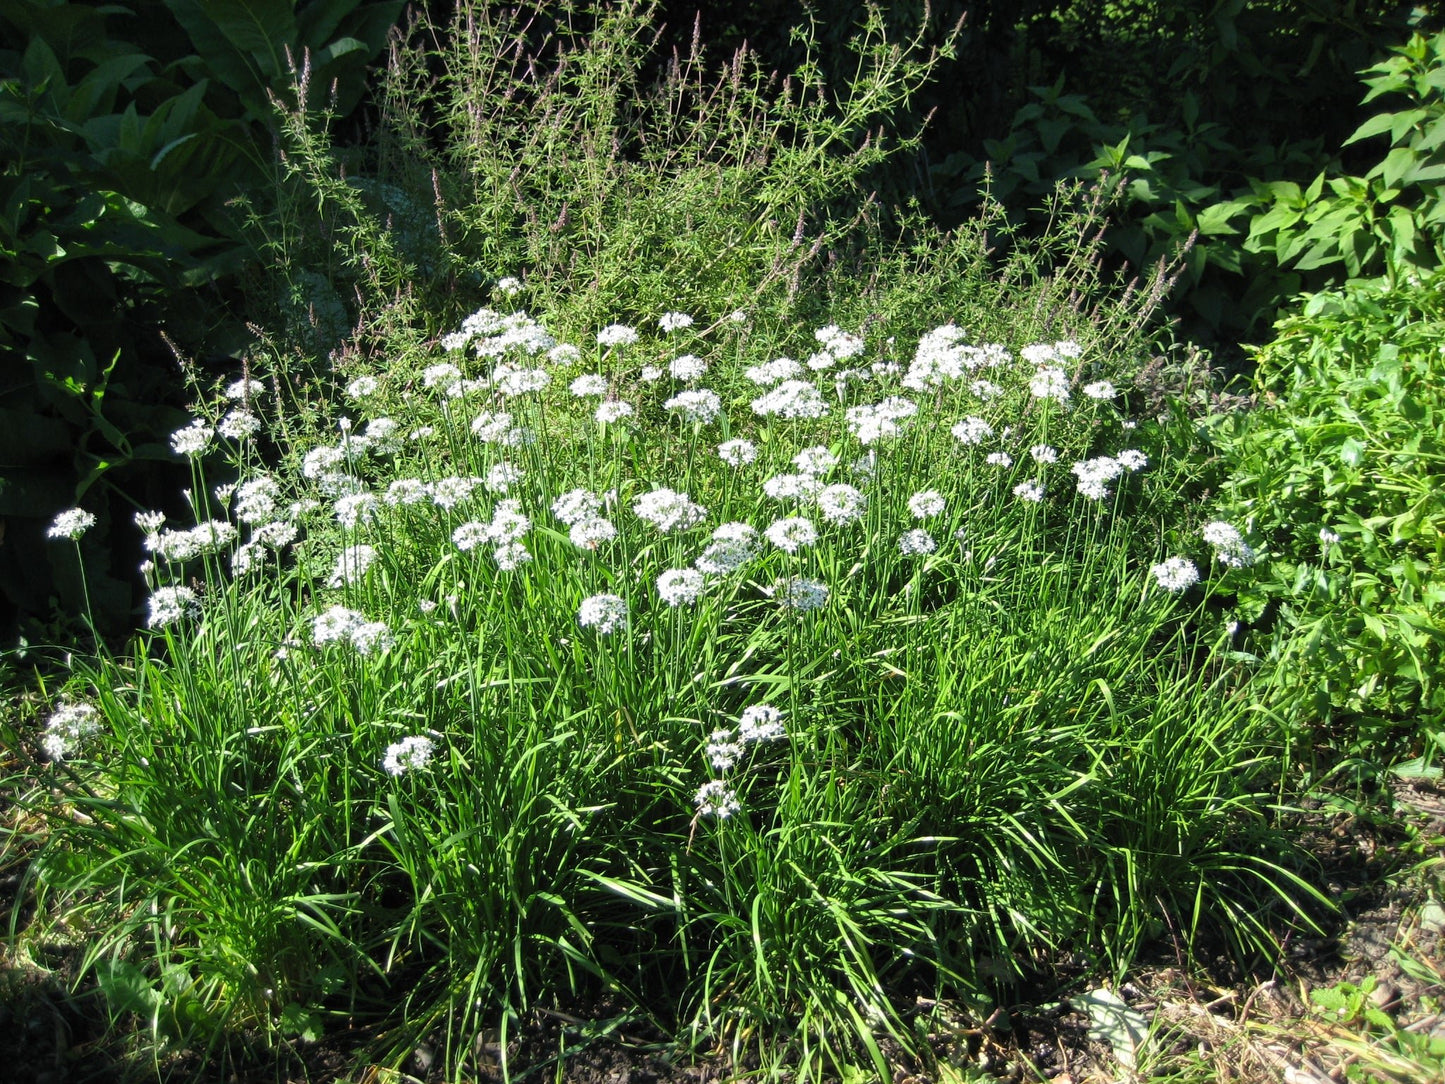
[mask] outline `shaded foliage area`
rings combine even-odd
[[[1239,338],[1263,338],[1280,305],[1301,289],[1326,285],[1336,269],[1287,269],[1269,253],[1251,253],[1241,244],[1249,224],[1228,223],[1260,185],[1293,182],[1305,188],[1321,172],[1357,174],[1373,165],[1372,147],[1341,147],[1366,116],[1358,73],[1409,38],[1412,27],[1427,32],[1440,25],[1440,6],[1385,2],[1201,0],[1025,0],[1019,3],[890,4],[888,22],[900,37],[929,17],[938,41],[962,18],[955,54],[911,103],[916,122],[929,118],[920,152],[876,171],[873,180],[885,205],[915,198],[943,224],[955,223],[977,209],[985,187],[1017,216],[1039,226],[1038,209],[1059,179],[1108,175],[1124,181],[1110,240],[1122,265],[1138,270],[1199,235],[1174,305],[1186,333],[1229,348]],[[746,40],[770,67],[788,65],[798,50],[787,28],[812,13],[827,57],[836,57],[863,15],[863,3],[701,5],[702,38],[725,47]],[[690,34],[695,3],[664,4],[674,36]],[[845,63],[829,73],[835,81],[849,78]],[[1262,197],[1247,210],[1268,210]]]
[[[259,0],[233,6],[184,0],[128,6],[20,0],[0,15],[0,229],[0,349],[6,369],[0,397],[0,626],[24,614],[76,613],[81,605],[73,561],[55,562],[42,541],[43,524],[60,508],[82,502],[101,516],[101,527],[85,544],[95,613],[108,629],[128,626],[134,583],[110,564],[138,564],[138,536],[128,528],[131,509],[157,506],[180,478],[164,437],[182,421],[188,383],[181,358],[231,357],[248,342],[236,276],[256,255],[245,228],[254,215],[271,213],[266,190],[274,185],[272,96],[297,104],[286,88],[294,82],[338,112],[353,108],[364,92],[365,67],[401,10],[401,2]],[[304,61],[304,79],[295,80],[291,67]]]

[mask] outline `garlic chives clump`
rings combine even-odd
[[[326,861],[372,863],[395,892],[431,892],[411,909],[423,936],[449,931],[477,959],[490,959],[458,897],[491,893],[535,842],[539,872],[602,940],[619,924],[580,912],[599,893],[576,874],[637,879],[608,905],[697,893],[684,902],[723,921],[768,888],[739,893],[729,880],[792,839],[838,843],[839,870],[872,869],[883,841],[922,838],[937,789],[986,826],[993,814],[975,750],[1089,738],[1097,711],[1061,716],[1057,704],[1085,703],[1066,662],[1106,632],[1130,641],[1089,656],[1090,681],[1143,656],[1154,635],[1206,594],[1184,595],[1211,566],[1158,550],[1188,531],[1136,529],[1137,508],[1170,498],[1173,453],[1154,421],[1123,430],[1126,397],[1077,373],[1120,373],[1070,341],[987,343],[956,322],[924,329],[910,342],[896,313],[880,324],[859,306],[834,324],[774,331],[763,303],[745,328],[688,301],[697,320],[641,298],[619,309],[637,324],[553,328],[548,319],[481,308],[438,342],[401,352],[338,352],[344,394],[292,436],[235,401],[200,405],[172,447],[190,458],[192,511],[185,523],[143,512],[151,673],[190,667],[237,699],[212,713],[153,694],[144,682],[101,696],[157,716],[124,736],[159,761],[186,725],[220,731],[259,766],[280,767],[273,813],[345,805],[347,828],[306,875],[318,884]],[[911,844],[885,856],[909,890],[867,927],[910,921],[898,910],[941,884],[910,867]],[[59,717],[44,741],[53,761],[76,749],[95,716]],[[1247,568],[1242,533],[1212,522],[1201,532],[1226,567]],[[638,847],[635,866],[614,862],[600,847],[620,825]],[[55,518],[52,537],[75,538],[94,521],[76,509]],[[1023,757],[1025,771],[1074,770],[1076,757]],[[951,830],[928,842],[936,853],[980,835]],[[501,895],[487,896],[500,923],[523,923]],[[674,886],[651,883],[655,871],[679,870]],[[1048,794],[1065,794],[1068,778],[1048,779]]]

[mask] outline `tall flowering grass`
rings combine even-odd
[[[1025,247],[993,212],[947,236],[902,210],[887,229],[866,195],[866,169],[909,139],[876,128],[925,79],[936,56],[888,42],[876,12],[859,28],[857,79],[835,92],[809,63],[776,89],[745,52],[709,78],[700,45],[668,67],[657,94],[637,88],[650,9],[608,4],[585,18],[461,3],[447,34],[416,24],[435,81],[399,47],[386,79],[376,180],[339,161],[315,116],[286,116],[278,221],[266,249],[288,296],[335,277],[294,340],[318,343],[354,294],[360,330],[302,378],[285,336],[287,308],[241,378],[207,391],[170,446],[193,475],[184,498],[136,517],[147,548],[145,626],[128,652],[77,660],[31,749],[50,841],[35,867],[42,894],[86,940],[82,968],[159,1040],[303,1037],[370,1026],[377,1058],[399,1064],[423,1037],[462,1075],[491,1027],[505,1034],[533,1008],[593,1002],[649,1019],[686,1045],[785,1066],[796,1078],[890,1072],[883,1042],[916,1053],[938,1001],[979,1005],[1063,955],[1119,970],[1147,939],[1221,931],[1244,951],[1268,945],[1271,905],[1308,896],[1272,833],[1286,742],[1214,591],[1258,557],[1235,525],[1195,522],[1187,420],[1138,415],[1133,377],[1148,355],[1147,325],[1171,270],[1116,293],[1099,285],[1099,206],[1060,200],[1050,237]],[[57,559],[72,559],[88,518],[78,509],[55,519]],[[455,298],[480,291],[493,300],[468,314]]]
[[[131,655],[83,664],[44,741],[57,804],[41,880],[88,932],[91,969],[129,967],[153,986],[155,1014],[198,1028],[312,1032],[363,1016],[384,1021],[399,1058],[420,1035],[443,1035],[449,1064],[464,1065],[480,1029],[560,997],[605,993],[705,1047],[767,1042],[805,1075],[870,1058],[882,1069],[881,1036],[911,1046],[919,997],[986,999],[1000,975],[1023,975],[1065,950],[1121,967],[1148,937],[1222,929],[1244,946],[1267,937],[1260,901],[1304,891],[1267,842],[1281,735],[1253,698],[1248,668],[1204,611],[1200,576],[1228,575],[1247,548],[1238,530],[1212,522],[1202,535],[1222,556],[1203,571],[1163,546],[1187,516],[1168,421],[1128,416],[1120,365],[1074,340],[982,342],[952,323],[885,338],[834,325],[770,340],[716,314],[661,312],[646,325],[553,330],[547,314],[480,310],[418,357],[347,368],[344,413],[312,439],[223,388],[173,443],[193,463],[192,524],[146,512],[150,618]],[[258,452],[262,437],[282,444],[280,469]]]

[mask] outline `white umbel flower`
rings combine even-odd
[[[696,602],[703,592],[705,584],[703,573],[695,569],[668,569],[657,578],[657,589],[660,596],[669,606],[691,605]]]
[[[801,548],[814,544],[818,537],[816,528],[810,520],[802,517],[788,517],[774,521],[763,533],[772,544],[789,553],[797,553]]]
[[[1152,566],[1150,570],[1160,588],[1171,593],[1181,593],[1199,581],[1199,572],[1195,565],[1186,558],[1175,556],[1167,559],[1163,562]]]
[[[578,614],[579,625],[589,628],[595,628],[600,634],[607,635],[626,627],[628,620],[628,607],[626,601],[617,595],[603,593],[589,597],[582,602]]]
[[[77,540],[91,527],[97,522],[94,515],[80,508],[73,508],[57,514],[47,531],[47,536],[52,539],[64,539]]]
[[[384,770],[393,777],[400,777],[408,772],[424,769],[434,755],[435,743],[431,738],[420,735],[413,735],[391,744],[386,749],[382,764]]]

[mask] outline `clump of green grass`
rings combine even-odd
[[[324,137],[300,116],[288,166],[313,182],[373,311],[367,331],[335,358],[335,380],[290,391],[287,354],[256,352],[246,378],[209,391],[172,445],[194,468],[185,523],[144,512],[152,590],[146,630],[125,655],[79,660],[42,738],[52,828],[38,883],[90,936],[86,966],[159,1036],[314,1035],[347,1020],[379,1021],[398,1060],[421,1035],[441,1035],[448,1065],[464,1068],[481,1029],[557,999],[603,994],[698,1047],[767,1051],[808,1079],[855,1064],[885,1071],[884,1038],[914,1050],[917,996],[986,1000],[999,975],[1027,975],[1066,950],[1121,968],[1148,937],[1223,928],[1246,951],[1268,946],[1267,903],[1308,896],[1272,834],[1285,741],[1243,656],[1204,604],[1213,577],[1175,549],[1191,537],[1189,426],[1130,413],[1130,380],[1147,352],[1146,320],[1169,275],[1109,300],[1092,259],[1098,209],[1060,201],[1057,229],[1041,250],[1000,253],[993,219],[945,238],[919,225],[886,237],[861,201],[838,213],[869,152],[845,149],[928,69],[864,30],[860,79],[832,106],[811,72],[774,98],[741,59],[725,73],[723,105],[692,87],[698,68],[676,67],[655,98],[618,79],[635,70],[640,8],[599,16],[586,35],[557,23],[550,69],[524,62],[537,39],[463,6],[437,92],[395,93],[420,162],[445,122],[449,159],[436,175],[440,268],[485,255],[491,305],[442,319],[393,287],[410,264],[350,186],[334,183]],[[872,239],[868,263],[826,255]],[[74,516],[55,523],[59,545],[86,529]]]
[[[1265,939],[1257,901],[1301,886],[1248,839],[1266,837],[1280,738],[1222,637],[1199,632],[1195,566],[1161,551],[1160,515],[1180,516],[1179,481],[1158,422],[1132,422],[1076,343],[973,344],[952,324],[927,331],[911,350],[825,327],[807,364],[745,347],[744,323],[661,315],[670,332],[610,325],[577,346],[558,342],[536,319],[481,310],[445,342],[433,364],[352,377],[348,418],[330,442],[299,450],[299,471],[265,471],[253,456],[250,418],[269,428],[244,382],[174,440],[194,464],[197,528],[145,520],[154,557],[149,629],[132,654],[81,670],[86,707],[57,708],[47,748],[73,817],[56,823],[42,877],[96,928],[90,961],[140,960],[156,979],[181,973],[196,1014],[212,1024],[288,1026],[358,1009],[326,995],[341,975],[350,998],[393,983],[412,1031],[444,1030],[459,1061],[483,1021],[566,992],[605,990],[713,1045],[795,1033],[805,1065],[840,1064],[887,1032],[906,1042],[908,994],[986,996],[985,971],[1022,971],[1061,949],[1090,949],[1121,965],[1164,922],[1191,933],[1222,918],[1245,941]],[[206,463],[213,439],[240,479],[213,486]]]

